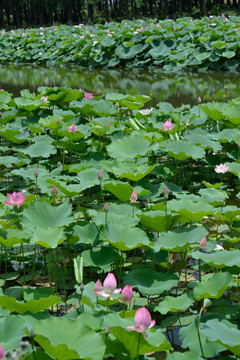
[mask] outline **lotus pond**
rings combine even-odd
[[[0,89],[4,89],[11,93],[15,96],[19,96],[22,89],[26,88],[33,92],[40,86],[49,86],[51,87],[64,85],[73,88],[83,88],[85,91],[103,95],[109,92],[117,92],[123,94],[132,94],[147,95],[151,97],[151,101],[146,106],[155,106],[160,100],[170,102],[173,106],[178,107],[184,104],[196,105],[199,95],[205,103],[212,100],[225,101],[240,96],[240,77],[238,72],[221,72],[217,71],[201,72],[180,72],[170,73],[164,72],[160,69],[107,69],[100,69],[84,70],[79,68],[59,67],[50,67],[23,65],[0,65]]]
[[[240,98],[224,102],[199,103],[191,108],[188,104],[177,108],[166,102],[160,102],[154,107],[145,108],[150,96],[108,93],[104,96],[94,96],[81,90],[64,87],[39,87],[36,94],[24,89],[17,98],[5,90],[0,91],[1,122],[0,245],[0,357],[24,359],[124,359],[157,359],[159,355],[169,360],[236,359],[240,357],[240,252],[239,247],[240,235],[239,182],[240,160]]]

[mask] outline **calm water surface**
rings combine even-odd
[[[121,69],[107,70],[99,70],[55,68],[50,68],[26,66],[0,66],[0,87],[8,91],[13,93],[14,96],[18,96],[21,90],[26,88],[32,91],[36,92],[39,86],[66,86],[74,88],[81,88],[96,95],[112,92],[149,95],[153,98],[150,105],[154,106],[160,101],[165,101],[169,102],[176,107],[186,104],[195,105],[199,95],[204,102],[213,100],[218,101],[223,101],[240,96],[240,73],[219,72],[197,73],[173,73],[169,74],[156,70],[147,71],[145,70],[125,70]]]

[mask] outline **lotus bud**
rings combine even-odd
[[[135,203],[136,202],[138,198],[136,190],[134,190],[130,198],[130,202]]]
[[[198,97],[198,103],[200,104],[202,101],[201,97],[199,95]]]
[[[205,236],[201,239],[200,244],[200,248],[202,249],[206,246],[207,242],[207,240]]]
[[[119,102],[117,100],[116,105],[116,107],[119,108]]]
[[[153,131],[152,135],[152,139],[156,138],[155,137],[155,133]]]
[[[37,167],[34,172],[35,179],[36,178],[38,178],[39,174]]]
[[[80,291],[83,292],[84,290],[84,284],[82,282],[80,286]]]
[[[57,118],[56,122],[57,126],[60,122],[59,118]]]
[[[131,302],[133,295],[133,290],[131,286],[127,285],[123,288],[123,289],[121,293],[121,301],[126,304],[129,305]]]
[[[104,334],[105,332],[106,337],[107,335],[108,337],[110,330],[109,324],[105,329]]]
[[[54,197],[56,197],[58,193],[57,187],[54,185],[52,188],[51,192]]]
[[[167,200],[170,192],[167,186],[166,186],[164,190],[164,196]]]
[[[4,355],[4,351],[2,347],[0,345],[0,360],[3,359]]]
[[[99,181],[101,181],[103,177],[103,175],[101,171],[100,169],[97,176]]]
[[[109,211],[109,206],[107,202],[105,202],[103,209],[105,213],[108,213]]]
[[[211,306],[212,302],[209,300],[211,299],[205,298],[203,303],[203,307],[206,308],[210,306]]]
[[[31,329],[30,334],[30,338],[32,338],[33,339],[35,335],[35,333],[33,329]]]
[[[95,294],[98,295],[101,293],[102,288],[102,284],[100,280],[98,279],[94,286],[94,288],[93,292],[97,293]]]

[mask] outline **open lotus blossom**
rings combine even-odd
[[[13,194],[8,194],[7,192],[7,196],[9,200],[5,202],[5,204],[10,205],[16,206],[19,207],[21,206],[26,198],[26,195],[22,196],[23,192],[22,191],[18,193],[16,192],[11,193]]]
[[[127,329],[134,330],[143,333],[144,337],[146,338],[148,337],[145,331],[146,330],[153,327],[155,324],[155,320],[152,320],[149,312],[145,307],[141,307],[143,308],[140,308],[136,311],[134,319],[135,325],[133,326],[128,326]]]
[[[85,93],[83,100],[84,99],[92,99],[93,98],[93,94],[91,93]]]
[[[222,164],[218,165],[216,165],[215,169],[214,169],[216,173],[226,173],[228,171],[229,167],[225,164],[220,163]]]
[[[221,245],[217,244],[214,250],[220,251],[218,250],[224,250],[224,249]]]
[[[117,289],[117,282],[115,277],[114,274],[110,273],[109,272],[106,278],[103,283],[104,291],[102,291],[101,290],[100,295],[106,298],[110,297],[111,300],[113,300],[112,294],[120,293],[121,292],[121,288]]]
[[[102,288],[102,284],[100,280],[101,279],[98,279],[94,286],[94,290],[93,291],[97,296],[101,294]]]
[[[138,198],[136,190],[134,190],[130,198],[130,202],[135,203],[136,202]]]
[[[167,120],[167,121],[163,123],[163,127],[164,131],[171,131],[173,129],[173,125],[171,121],[169,120]]]
[[[201,239],[200,244],[200,248],[202,249],[206,246],[207,242],[207,240],[205,236]]]
[[[3,359],[4,355],[4,351],[2,347],[0,345],[0,360]]]
[[[133,290],[131,286],[127,285],[123,288],[123,289],[121,293],[121,300],[119,300],[123,303],[127,304],[127,305],[131,304],[132,296],[133,298]]]
[[[72,125],[68,127],[68,132],[72,132],[73,134],[74,135],[78,130],[77,126],[74,124],[72,124]]]

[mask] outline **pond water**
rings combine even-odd
[[[169,74],[156,69],[151,71],[143,70],[110,69],[100,70],[94,70],[71,68],[50,68],[26,66],[0,66],[0,87],[12,93],[17,97],[22,89],[27,88],[31,91],[37,91],[38,86],[66,86],[74,88],[80,88],[95,95],[110,92],[151,95],[152,101],[150,105],[154,106],[160,101],[165,101],[170,102],[173,106],[178,107],[184,104],[188,104],[192,105],[197,104],[197,99],[200,96],[204,102],[215,100],[216,101],[221,101],[240,96],[240,73],[221,72],[193,73],[173,73]]]

